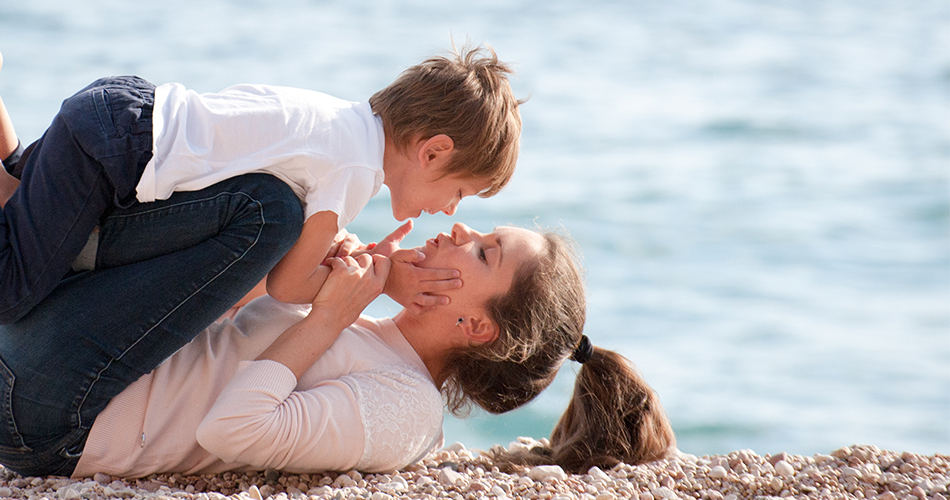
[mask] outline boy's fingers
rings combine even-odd
[[[398,243],[402,241],[412,230],[413,224],[412,220],[410,219],[384,238],[380,243]]]

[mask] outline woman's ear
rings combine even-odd
[[[460,318],[461,320],[458,325],[464,335],[469,339],[470,343],[482,344],[494,341],[499,336],[499,329],[495,323],[486,317],[476,316],[469,316],[471,317]]]
[[[447,164],[454,149],[454,142],[447,134],[438,134],[423,142],[419,150],[419,158],[420,164],[424,169],[431,166],[440,168]]]

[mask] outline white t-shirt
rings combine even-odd
[[[390,319],[362,318],[341,333],[333,345],[298,381],[288,367],[271,360],[252,361],[287,328],[305,316],[309,306],[283,304],[265,295],[247,305],[232,319],[215,323],[149,374],[142,377],[116,396],[95,420],[73,477],[90,477],[99,471],[118,477],[139,477],[159,472],[179,472],[190,475],[274,468],[294,473],[357,469],[369,472],[393,471],[417,461],[442,444],[443,400],[422,361]]]
[[[338,227],[344,228],[380,189],[384,179],[383,168],[384,134],[381,119],[374,115],[368,102],[350,102],[310,90],[275,86],[242,84],[227,88],[218,93],[200,94],[177,83],[169,83],[156,87],[153,121],[153,156],[147,165],[137,187],[137,199],[143,203],[167,198],[175,191],[196,191],[231,177],[252,172],[271,173],[288,184],[304,204],[306,218],[318,212],[328,210],[338,214]]]

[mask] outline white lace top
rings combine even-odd
[[[396,470],[417,461],[442,443],[442,399],[422,362],[391,320],[363,317],[343,333],[325,354],[298,381],[287,367],[271,360],[253,361],[278,335],[305,315],[307,307],[284,304],[263,296],[242,309],[233,319],[214,324],[150,374],[143,377],[113,399],[94,424],[73,477],[88,477],[100,471],[119,477],[138,477],[158,472],[205,474],[233,470],[256,470],[274,468],[296,473],[356,469],[372,472]]]

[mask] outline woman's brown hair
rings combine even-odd
[[[509,292],[490,301],[487,308],[499,329],[499,337],[493,342],[456,351],[447,364],[449,371],[443,390],[452,413],[463,414],[473,403],[491,413],[502,413],[519,407],[530,401],[552,382],[564,361],[569,359],[581,341],[586,315],[584,286],[578,255],[569,239],[557,233],[544,233],[545,249],[536,261],[525,264],[516,274]],[[592,356],[579,369],[572,400],[554,430],[548,448],[535,448],[531,452],[495,454],[496,464],[502,466],[556,464],[571,472],[586,472],[591,466],[612,467],[620,462],[637,464],[662,458],[675,447],[675,437],[657,396],[627,359],[612,351],[594,347]]]

